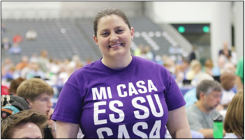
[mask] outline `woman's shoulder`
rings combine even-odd
[[[78,74],[91,72],[92,71],[100,69],[99,68],[99,60],[98,60],[96,61],[95,61],[80,68],[75,71],[74,73]]]

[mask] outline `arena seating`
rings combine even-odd
[[[62,59],[71,58],[74,54],[78,54],[83,61],[89,58],[96,60],[100,58],[101,54],[98,47],[94,42],[93,37],[93,19],[82,19],[59,19],[37,20],[19,19],[21,20],[10,19],[1,21],[3,22],[7,31],[2,33],[2,38],[7,37],[12,41],[13,36],[18,33],[23,37],[23,42],[19,45],[22,49],[22,53],[20,55],[10,54],[6,51],[3,51],[3,58],[10,57],[12,58],[14,63],[19,63],[21,56],[26,55],[30,57],[33,53],[39,54],[42,49],[48,50],[50,58],[58,59]],[[139,17],[135,18],[129,18],[131,25],[135,30],[135,36],[133,41],[136,46],[140,44],[147,45],[151,47],[151,51],[160,56],[164,54],[169,55],[169,48],[173,45],[169,40],[164,34],[168,34],[163,29],[148,18],[144,17]],[[37,32],[38,36],[36,40],[30,41],[25,38],[25,34],[29,29],[33,29]]]

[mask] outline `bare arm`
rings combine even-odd
[[[167,127],[172,138],[192,138],[191,133],[186,114],[185,106],[182,107],[171,111],[169,111],[169,117],[166,127],[167,125]]]
[[[199,132],[203,134],[204,138],[213,138],[213,129],[202,129],[197,132]]]
[[[79,128],[79,124],[68,123],[66,122],[56,121],[57,131],[57,138],[77,138],[77,136]]]
[[[243,85],[240,77],[238,76],[236,76],[236,79],[237,91],[239,91],[243,90]]]
[[[197,132],[199,132],[203,134],[204,138],[213,138],[213,129],[202,129]],[[223,136],[225,136],[225,134],[226,134],[224,130],[223,131]]]
[[[48,121],[47,119],[48,124],[48,128],[49,127],[54,138],[56,138],[56,122],[51,119],[51,117],[54,111],[55,110],[51,108],[48,113],[47,116],[48,114]]]

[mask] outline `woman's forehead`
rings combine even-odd
[[[125,25],[126,24],[122,18],[120,16],[112,14],[113,15],[107,15],[103,17],[102,16],[98,22],[98,26],[102,26],[100,25],[104,26],[109,24],[108,23],[116,22],[114,23],[119,24],[124,24]]]

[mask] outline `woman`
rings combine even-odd
[[[227,111],[224,123],[224,129],[226,132],[226,136],[223,138],[244,138],[244,112],[243,114],[244,108],[244,92],[242,91],[240,91],[233,97],[231,102],[230,103],[228,108]]]
[[[164,138],[166,130],[165,124],[173,138],[191,138],[190,130],[186,116],[185,109],[185,102],[181,93],[177,85],[169,72],[162,66],[158,64],[130,54],[130,48],[134,33],[134,28],[130,26],[129,22],[125,14],[120,10],[112,8],[108,8],[98,13],[94,21],[94,40],[101,50],[103,57],[99,60],[92,63],[78,70],[72,74],[64,86],[58,100],[52,119],[57,121],[57,138],[76,138],[79,127],[80,126],[85,138]]]

